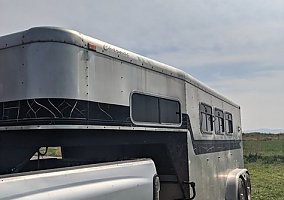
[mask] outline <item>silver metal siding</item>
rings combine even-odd
[[[85,50],[72,45],[51,42],[49,43],[34,43],[2,50],[0,50],[0,61],[1,65],[0,84],[0,101],[9,101],[30,98],[45,98],[56,97],[60,98],[89,99],[87,94],[88,90],[85,81],[87,78],[87,74],[84,56],[84,52]]]
[[[2,37],[0,37],[0,49],[3,49],[15,46],[37,42],[53,42],[66,43],[87,49],[89,45],[95,46],[95,50],[100,53],[109,56],[113,58],[117,58],[123,61],[130,63],[149,69],[156,71],[165,75],[173,76],[174,77],[183,80],[196,87],[238,108],[238,106],[226,98],[205,85],[188,74],[180,70],[170,66],[153,60],[139,55],[123,49],[101,41],[71,30],[61,28],[51,27],[36,27],[25,31]]]
[[[199,89],[190,84],[186,84],[186,109],[191,121],[191,124],[193,132],[193,136],[195,140],[241,140],[241,131],[237,131],[240,124],[240,112],[239,108],[235,107],[230,104]],[[196,183],[197,200],[211,200],[214,196],[214,199],[224,199],[226,191],[226,186],[227,176],[230,171],[236,168],[242,168],[243,166],[242,149],[231,150],[205,154],[195,155],[191,145],[190,144],[192,143],[190,133],[188,133],[188,142],[189,176],[191,177],[188,179]],[[201,133],[200,127],[199,106],[199,102],[203,102],[214,107],[220,108],[233,114],[234,125],[234,131],[233,135],[218,135],[214,132],[211,134],[207,134]]]

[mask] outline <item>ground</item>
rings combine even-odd
[[[246,135],[243,137],[244,141],[244,148],[245,166],[249,171],[251,176],[252,188],[252,200],[284,200],[284,139],[283,135],[271,135],[256,134],[252,135]]]

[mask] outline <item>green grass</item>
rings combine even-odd
[[[48,147],[47,151],[46,153],[46,149],[45,147],[41,147],[40,149],[40,153],[43,154],[47,155],[45,156],[57,157],[61,157],[61,148],[59,147]],[[38,153],[34,154],[37,155],[37,154]]]
[[[259,140],[261,141],[253,140],[247,140],[249,141],[244,141],[244,152],[247,156],[249,153],[254,154],[258,154],[264,156],[270,156],[283,155],[284,149],[284,140],[263,140],[265,141]]]
[[[249,171],[251,176],[252,188],[252,200],[267,200],[265,199],[274,200],[284,200],[284,140],[283,138],[267,136],[263,135],[257,135],[253,136],[246,137],[247,140],[243,141],[244,146],[244,150],[245,166]]]
[[[255,162],[253,163],[247,163],[245,166],[249,171],[250,172],[252,188],[252,200],[284,200],[284,164],[280,163],[276,164],[263,164],[260,162]]]

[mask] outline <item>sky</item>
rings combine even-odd
[[[167,0],[111,0],[107,1],[89,0],[7,0],[0,0],[0,36],[38,26],[54,26],[72,29],[101,40],[178,68],[185,71],[241,106],[242,122],[243,131],[265,128],[277,128],[284,129],[284,0],[177,0],[173,1]]]

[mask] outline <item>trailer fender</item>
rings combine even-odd
[[[250,177],[247,169],[234,169],[228,174],[226,184],[226,190],[225,199],[228,200],[251,200],[251,192]]]

